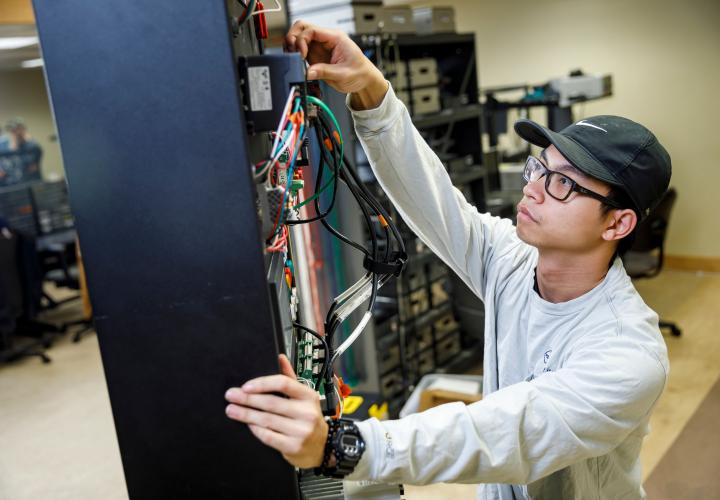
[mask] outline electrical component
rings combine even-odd
[[[247,86],[254,130],[266,130],[272,143],[266,159],[254,165],[254,178],[261,184],[260,201],[267,252],[287,255],[286,276],[290,276],[289,283],[296,283],[301,306],[293,318],[295,344],[292,359],[299,381],[318,390],[324,403],[323,414],[337,417],[343,413],[343,399],[350,391],[343,383],[339,388],[332,365],[357,339],[371,319],[378,289],[391,278],[399,274],[407,258],[401,235],[385,210],[369,191],[345,157],[341,130],[332,112],[322,100],[307,93],[304,81],[295,85],[287,75],[287,59],[282,58],[274,65],[282,67],[280,83],[273,84],[274,74],[267,59],[255,57],[245,59],[247,79],[257,70],[266,72],[265,84],[267,110],[258,109],[257,91]],[[324,325],[313,324],[313,311],[309,305],[313,299],[308,279],[307,250],[303,244],[305,230],[298,225],[319,221],[330,234],[361,252],[367,275],[337,297],[329,307]],[[326,220],[334,205],[339,182],[345,183],[363,215],[370,235],[370,247],[347,238]],[[314,130],[320,150],[313,194],[302,200],[307,173],[302,168],[309,165],[308,144],[305,134],[310,127]],[[359,323],[337,349],[333,348],[334,334],[351,313],[366,304],[367,309]],[[327,189],[332,189],[328,207],[321,207],[320,196]],[[301,214],[301,209],[311,203],[316,215]],[[303,326],[298,319],[311,323]]]
[[[273,131],[284,115],[284,106],[290,87],[297,86],[300,90],[304,101],[305,78],[305,63],[299,53],[289,53],[287,54],[270,54],[241,57],[238,61],[247,121],[249,129],[253,133]]]
[[[578,70],[573,72],[570,76],[553,79],[548,82],[549,86],[559,94],[559,106],[564,107],[569,106],[575,102],[580,102],[595,99],[612,95],[612,74],[598,75],[587,75]]]

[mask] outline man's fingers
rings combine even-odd
[[[247,393],[241,389],[231,389],[226,396],[226,400],[230,403],[250,407],[264,411],[294,418],[311,418],[314,416],[310,412],[306,410],[307,403],[296,400],[289,399],[269,394],[251,394]]]
[[[300,446],[298,440],[279,433],[267,428],[253,424],[249,424],[248,427],[255,436],[259,440],[266,445],[271,447],[279,451],[284,454],[291,455],[298,453]]]
[[[226,415],[231,419],[249,424],[257,425],[271,429],[281,434],[291,436],[301,436],[306,430],[302,422],[287,417],[271,413],[256,410],[252,408],[231,404],[226,407]]]
[[[286,40],[287,39],[295,38],[304,30],[308,23],[302,20],[298,20],[293,23],[286,36]]]
[[[308,80],[314,80],[318,79],[330,81],[336,81],[341,79],[342,75],[343,69],[338,67],[338,65],[320,63],[311,65],[308,69],[307,74]]]
[[[242,390],[248,393],[259,393],[278,392],[286,395],[294,399],[301,399],[305,400],[317,398],[317,393],[307,386],[290,377],[278,374],[269,376],[261,377],[248,381],[242,386]]]
[[[285,37],[284,46],[289,50],[299,52],[303,58],[307,58],[312,44],[317,43],[321,44],[328,53],[339,43],[342,33],[338,31],[329,29],[321,28],[300,20],[295,22]]]
[[[329,48],[338,42],[343,35],[341,31],[319,27],[314,25],[310,25],[306,23],[302,32],[304,34],[311,34],[311,38],[308,38],[308,41],[318,42],[324,44],[328,48]]]
[[[291,364],[286,355],[280,353],[279,358],[279,363],[281,374],[285,375],[294,379],[298,378],[295,373]]]

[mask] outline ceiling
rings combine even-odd
[[[40,58],[39,46],[37,44],[32,46],[8,50],[0,50],[0,71],[4,71],[22,69],[21,66],[22,61]],[[37,36],[37,32],[34,25],[26,25],[0,24],[0,38],[10,37],[31,36]]]
[[[0,38],[26,36],[37,36],[30,0],[0,0]],[[32,46],[9,50],[0,50],[0,72],[22,70],[21,62],[41,57],[38,44]],[[277,29],[284,30],[287,21],[285,12],[268,12],[267,17],[268,27]],[[284,10],[285,0],[277,0]],[[273,2],[268,1],[271,7]]]

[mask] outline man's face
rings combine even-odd
[[[545,176],[533,182],[529,182],[523,189],[523,200],[518,204],[517,233],[521,240],[542,250],[572,251],[582,253],[595,249],[604,241],[601,236],[605,227],[600,208],[602,202],[573,191],[565,201],[559,201],[548,194],[545,190]],[[584,174],[572,166],[553,145],[543,151],[540,160],[550,170],[560,172],[584,187],[602,195],[607,195],[610,190],[608,185]]]
[[[9,129],[10,134],[12,134],[16,139],[20,139],[25,137],[26,128],[22,125],[17,125]]]

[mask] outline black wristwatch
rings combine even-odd
[[[361,458],[365,448],[365,443],[359,430],[354,421],[347,419],[330,419],[328,423],[329,428],[322,465],[314,470],[317,475],[323,475],[338,478],[343,478],[352,472]],[[334,453],[336,461],[335,466],[329,467],[329,460]]]

